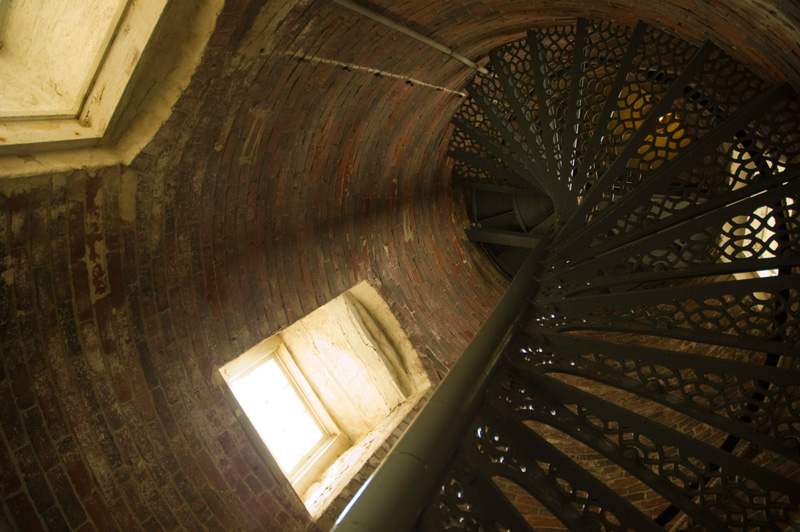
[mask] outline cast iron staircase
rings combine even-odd
[[[466,189],[472,222],[467,237],[483,246],[501,270],[515,279],[510,291],[524,289],[524,311],[509,327],[500,358],[483,369],[485,387],[460,410],[471,417],[458,448],[434,486],[415,526],[425,531],[533,531],[538,525],[575,530],[799,530],[800,524],[800,163],[800,104],[788,85],[770,86],[711,43],[697,45],[643,23],[634,28],[607,22],[578,20],[575,25],[539,29],[491,54],[489,75],[478,75],[467,89],[470,96],[457,113],[451,147],[455,184]],[[425,450],[400,450],[424,461]]]

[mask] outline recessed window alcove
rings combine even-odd
[[[92,2],[50,2],[43,0],[4,0],[6,15],[0,51],[0,81],[3,87],[0,97],[0,154],[51,149],[59,142],[74,145],[92,145],[104,134],[124,93],[144,48],[151,36],[166,4],[166,0],[104,0]]]
[[[364,281],[279,333],[266,339],[219,369],[227,396],[253,445],[273,469],[280,468],[302,500],[312,517],[318,517],[408,415],[431,385],[417,355],[388,306],[375,289]]]

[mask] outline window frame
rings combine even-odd
[[[345,490],[355,482],[359,484],[376,468],[375,461],[387,451],[391,438],[401,433],[422,402],[426,401],[432,385],[431,371],[416,350],[387,302],[369,281],[364,280],[250,349],[239,353],[238,358],[214,365],[212,377],[222,396],[226,397],[239,426],[232,429],[246,437],[269,471],[286,489],[290,488],[305,507],[312,522],[341,510],[346,502]],[[284,344],[289,363],[313,391],[310,398],[320,400],[344,437],[335,439],[317,454],[294,482],[285,474],[243,411],[223,377],[244,371],[266,353],[277,350],[283,354],[280,344]]]
[[[279,337],[271,337],[260,343],[239,357],[219,368],[218,372],[223,383],[226,397],[231,404],[248,437],[266,461],[276,466],[282,471],[298,494],[305,492],[336,459],[339,455],[348,449],[352,443],[349,437],[337,424],[293,359],[286,346]],[[327,437],[321,439],[307,455],[290,471],[284,470],[271,454],[268,446],[251,421],[232,389],[231,384],[237,380],[241,379],[269,360],[275,360],[295,392]]]

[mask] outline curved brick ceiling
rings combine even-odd
[[[449,187],[449,162],[445,156],[451,118],[471,73],[458,62],[330,2],[317,1],[288,5],[260,1],[228,0],[201,66],[167,124],[131,167],[39,177],[4,184],[0,200],[3,270],[0,298],[3,364],[0,376],[0,489],[6,514],[22,529],[163,530],[315,530],[286,482],[263,467],[210,376],[214,368],[365,278],[376,281],[436,379],[455,360],[499,298],[505,283],[463,235],[465,219],[461,196]],[[590,10],[584,2],[487,2],[383,2],[372,7],[469,57],[479,58],[533,26],[586,15],[665,25],[689,39],[710,38],[765,77],[800,83],[800,12],[787,2],[604,2]]]

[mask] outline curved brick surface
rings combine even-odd
[[[449,123],[470,73],[459,63],[328,1],[303,2],[283,9],[262,1],[228,0],[201,67],[166,125],[131,167],[39,177],[3,183],[0,198],[0,349],[0,489],[5,517],[21,530],[315,530],[287,483],[260,462],[211,377],[217,367],[365,278],[376,282],[436,380],[453,363],[498,300],[505,284],[463,236],[463,198],[448,186],[450,165],[445,156]],[[429,2],[381,2],[373,7],[476,60],[531,27],[586,14],[667,25],[690,39],[710,37],[765,77],[800,84],[800,8],[786,2],[602,1],[591,12],[580,2]],[[276,14],[267,26],[257,15],[264,4]]]

